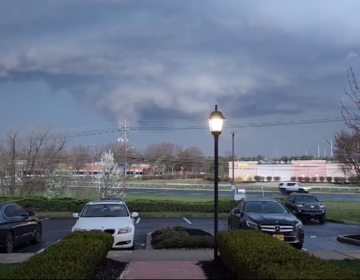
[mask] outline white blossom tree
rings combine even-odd
[[[58,171],[52,176],[51,176],[47,183],[47,187],[46,189],[45,196],[50,197],[62,197],[67,195],[69,191],[68,187],[71,179],[71,171],[63,170],[59,171]]]
[[[100,165],[102,169],[102,177],[100,183],[100,194],[102,198],[109,197],[116,195],[116,188],[117,188],[119,184],[119,180],[120,176],[118,170],[118,164],[115,162],[113,153],[109,150],[108,152],[104,152],[101,156],[100,161]]]

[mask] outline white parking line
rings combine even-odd
[[[184,217],[183,218],[188,224],[192,224],[189,220]]]
[[[42,219],[38,219],[41,221],[51,219],[49,218],[44,218]]]
[[[140,218],[137,218],[136,222],[134,223],[138,224],[140,222]]]

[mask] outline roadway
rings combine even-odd
[[[203,197],[209,197],[209,198],[213,196],[213,191],[211,190],[174,189],[162,188],[134,188],[128,187],[126,190],[127,193],[132,194],[170,195],[196,196]],[[315,195],[322,200],[337,200],[360,201],[360,195],[352,193],[331,193],[311,192]],[[256,192],[257,191],[247,191],[246,194],[248,198],[255,197],[260,197],[264,194],[260,191]],[[283,196],[279,192],[264,192],[265,197],[276,197]],[[219,190],[220,197],[232,197],[232,192],[224,190]]]
[[[360,249],[357,246],[341,243],[336,240],[338,235],[349,234],[358,234],[360,230],[360,225],[349,225],[329,223],[322,225],[315,222],[308,222],[304,225],[305,229],[305,237],[304,250],[314,251],[323,250],[327,251],[340,250],[347,251]],[[145,250],[146,238],[147,233],[151,232],[164,227],[173,226],[181,226],[201,229],[213,234],[213,219],[209,218],[194,218],[190,217],[178,218],[149,218],[140,216],[135,222],[135,250]],[[75,223],[75,219],[71,218],[43,219],[43,240],[40,244],[24,246],[15,249],[15,253],[31,253],[40,251],[57,241],[70,232],[72,227]],[[219,230],[227,230],[227,223],[226,219],[219,219]]]

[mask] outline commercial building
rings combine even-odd
[[[265,177],[272,177],[272,180],[279,176],[281,181],[290,181],[292,177],[307,177],[311,178],[316,177],[346,177],[340,164],[332,163],[328,163],[324,160],[299,160],[288,163],[280,163],[276,164],[272,163],[253,161],[235,161],[234,166],[234,177],[239,181],[243,180],[244,181],[253,180],[255,176]],[[232,177],[232,162],[229,162],[229,177]],[[350,177],[350,174],[346,175]]]

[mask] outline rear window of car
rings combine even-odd
[[[279,186],[283,186],[283,183],[280,183]]]

